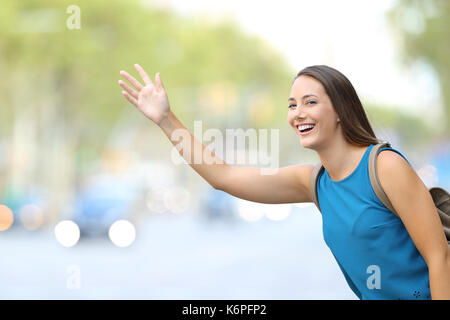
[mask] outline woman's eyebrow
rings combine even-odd
[[[302,100],[311,96],[314,96],[318,98],[316,95],[312,94],[307,94],[303,96],[302,99]],[[287,99],[289,100],[287,101],[291,101],[291,100],[295,101],[295,98],[291,97]]]

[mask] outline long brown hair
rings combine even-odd
[[[321,83],[330,99],[335,110],[339,117],[345,139],[350,143],[355,145],[364,146],[372,144],[377,144],[383,141],[378,139],[373,131],[359,98],[354,88],[348,79],[340,72],[335,69],[325,65],[313,65],[305,68],[298,73],[293,82],[301,75],[305,75],[313,77]]]

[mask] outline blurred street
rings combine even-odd
[[[256,11],[253,2],[233,1],[178,0],[78,1],[74,4],[56,0],[3,0],[0,12],[0,68],[4,76],[0,83],[0,299],[356,299],[323,239],[321,215],[312,203],[268,205],[249,201],[225,193],[227,170],[217,171],[207,180],[182,160],[180,142],[175,146],[173,136],[161,129],[162,121],[155,121],[123,96],[125,80],[132,86],[143,79],[134,65],[138,64],[164,87],[167,97],[158,109],[171,111],[189,132],[229,165],[269,168],[319,163],[317,150],[303,146],[296,128],[287,121],[290,110],[287,102],[296,75],[307,66],[326,65],[340,70],[354,86],[376,137],[404,154],[427,188],[438,186],[450,190],[450,41],[450,1],[382,0],[368,3],[354,0],[343,3],[329,0],[260,2]],[[257,181],[248,178],[239,189],[253,190]],[[124,71],[137,80],[123,78]]]
[[[119,248],[113,245],[107,237],[83,240],[73,247],[64,249],[56,240],[51,229],[36,232],[14,229],[0,234],[0,249],[3,258],[0,265],[1,299],[355,299],[322,238],[320,214],[313,206],[306,208],[295,208],[287,219],[276,221],[265,219],[255,222],[244,222],[226,223],[222,221],[207,222],[184,215],[167,215],[153,216],[137,227],[137,240],[128,248]],[[72,289],[67,284],[71,276],[71,265],[79,268],[79,289]]]

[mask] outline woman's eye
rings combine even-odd
[[[316,104],[316,101],[307,101],[305,104],[307,105],[308,104]],[[295,104],[291,104],[287,107],[290,109],[291,107],[295,107],[298,105]]]

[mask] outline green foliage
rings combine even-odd
[[[395,107],[389,108],[371,105],[365,107],[366,113],[373,128],[379,127],[384,128],[395,128],[397,132],[402,138],[407,146],[417,147],[421,145],[424,145],[431,140],[435,132],[430,128],[420,119],[405,112],[399,111]]]
[[[12,108],[2,108],[2,118],[11,120],[13,109],[19,107],[15,97],[19,90],[28,97],[26,103],[19,106],[35,111],[47,108],[44,95],[52,96],[59,109],[57,117],[70,130],[76,131],[82,136],[107,137],[112,126],[126,114],[135,112],[120,94],[121,90],[117,83],[120,70],[125,70],[137,76],[132,64],[140,63],[154,79],[155,72],[160,72],[166,87],[173,110],[187,123],[200,118],[202,113],[193,113],[198,104],[196,92],[200,86],[225,80],[233,83],[238,90],[248,83],[258,82],[260,86],[266,88],[274,102],[285,98],[287,92],[284,80],[290,77],[289,69],[278,53],[261,40],[241,33],[232,20],[213,25],[204,20],[186,19],[166,10],[146,5],[139,1],[100,0],[94,1],[59,1],[55,0],[25,1],[2,1],[0,17],[0,66],[4,75],[22,74],[26,76],[2,80],[2,103]],[[65,26],[70,14],[65,11],[73,3],[81,8],[81,29],[70,29]],[[244,105],[238,105],[242,112],[246,112]],[[186,96],[193,98],[187,102]]]
[[[62,125],[68,134],[82,140],[96,137],[99,144],[105,143],[116,123],[126,118],[136,122],[146,120],[120,95],[121,89],[117,84],[120,70],[126,70],[137,76],[132,64],[140,63],[152,77],[159,71],[167,89],[172,109],[189,128],[195,120],[205,120],[209,125],[251,127],[278,127],[286,125],[286,102],[293,77],[299,70],[291,70],[281,54],[260,38],[243,33],[233,18],[214,24],[203,18],[185,18],[165,9],[154,7],[137,0],[60,1],[56,0],[5,0],[0,13],[0,69],[3,75],[0,93],[2,130],[9,130],[16,112],[25,111],[37,119],[47,117],[47,128],[56,124]],[[427,18],[426,30],[432,45],[418,36],[409,35],[406,41],[410,54],[424,52],[435,62],[443,84],[448,86],[448,54],[449,42],[440,41],[438,47],[434,43],[449,33],[442,18],[448,16],[448,5],[441,4],[440,14],[431,20]],[[378,110],[372,119],[411,133],[411,122],[420,126],[418,120],[395,112]],[[71,14],[65,11],[73,3],[81,8],[81,29],[68,29],[65,22]],[[214,102],[210,97],[218,97]]]
[[[389,13],[388,17],[395,32],[404,56],[406,65],[410,65],[418,60],[424,60],[432,66],[439,79],[445,110],[445,130],[448,135],[450,132],[450,92],[448,89],[450,85],[450,1],[444,0],[399,0]]]

